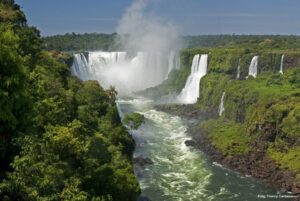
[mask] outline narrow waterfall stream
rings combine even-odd
[[[286,55],[282,54],[281,59],[280,67],[280,71],[279,71],[282,75],[283,73],[283,66],[284,56]]]
[[[172,51],[169,53],[168,62],[168,69],[167,73],[165,77],[165,79],[168,79],[169,74],[172,70],[176,69],[174,70],[179,70],[180,66],[180,58],[178,54],[178,52]]]
[[[258,72],[257,72],[258,70],[257,69],[259,56],[254,56],[251,61],[249,68],[249,71],[248,76],[250,76],[250,75],[254,77],[255,79],[256,77]]]
[[[240,66],[241,58],[239,58],[237,70],[237,74],[236,78],[239,79],[240,79]]]
[[[224,107],[224,100],[225,92],[223,92],[221,98],[218,112],[219,114],[219,116],[221,116],[225,108]]]

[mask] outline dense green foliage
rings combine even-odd
[[[225,91],[225,101],[224,99],[225,110],[221,119],[224,119],[224,123],[228,120],[235,122],[237,124],[244,124],[245,127],[253,140],[257,140],[258,135],[273,143],[276,137],[281,138],[288,137],[290,145],[295,143],[298,144],[299,136],[297,136],[296,131],[298,128],[299,120],[294,115],[299,103],[299,67],[289,70],[283,75],[276,73],[272,74],[268,73],[260,75],[255,79],[239,80],[233,80],[223,87],[222,91]],[[210,95],[207,102],[204,98],[199,98],[198,106],[205,106],[209,105],[217,109],[219,105],[214,103],[214,100],[220,100],[220,95]],[[204,84],[212,83],[208,86],[215,86],[215,80],[212,82],[209,80],[201,82]],[[200,96],[204,96],[208,93],[202,89]],[[284,135],[279,135],[280,133],[284,133]]]
[[[217,110],[220,103],[220,98],[223,91],[225,92],[225,98],[224,102],[225,110],[219,119],[206,121],[200,123],[200,128],[208,132],[213,144],[225,155],[229,157],[242,154],[247,154],[251,147],[255,147],[266,151],[268,156],[275,160],[280,168],[287,169],[299,175],[300,171],[300,159],[299,150],[300,146],[299,139],[300,120],[299,116],[300,98],[300,67],[287,69],[283,75],[277,72],[267,71],[260,73],[255,80],[251,77],[245,80],[232,79],[230,82],[226,82],[228,74],[222,73],[210,73],[201,80],[200,97],[195,107],[199,107],[200,109],[209,107],[214,110]],[[296,179],[293,184],[296,185]]]
[[[0,157],[1,161],[1,170],[6,170],[10,161],[12,160],[13,155],[17,152],[11,142],[13,138],[26,132],[28,124],[31,124],[28,118],[30,110],[30,106],[29,99],[24,91],[26,79],[25,75],[25,71],[24,60],[18,52],[18,37],[14,36],[13,32],[11,30],[7,30],[2,26],[0,26],[0,64],[1,68],[0,71],[1,75],[0,80],[0,126],[1,138],[0,145],[1,153]]]
[[[83,82],[71,75],[68,65],[72,62],[72,56],[55,51],[45,52],[40,49],[41,43],[39,32],[33,27],[28,27],[23,14],[12,0],[0,1],[0,102],[0,148],[1,152],[0,159],[1,167],[0,200],[97,200],[106,201],[117,200],[122,201],[136,200],[140,190],[138,182],[134,175],[131,161],[135,143],[120,120],[115,102],[116,92],[112,86],[109,90],[104,90],[97,81],[89,81]]]
[[[300,36],[293,36],[271,35],[238,35],[232,34],[234,35],[210,35],[188,36],[183,36],[182,39],[187,48],[216,48],[220,47],[225,48],[234,48],[238,47],[240,48],[263,49],[300,49]]]
[[[142,115],[138,113],[133,113],[130,115],[126,114],[123,119],[123,122],[132,129],[135,130],[139,128],[139,126],[140,126],[144,123],[144,119],[143,115]]]
[[[243,155],[247,153],[248,153],[249,149],[247,144],[249,140],[249,135],[245,134],[245,129],[243,125],[229,121],[219,120],[206,120],[208,121],[201,122],[199,126],[200,128],[201,129],[209,133],[209,138],[213,139],[212,140],[212,145],[216,146],[221,152],[222,153],[228,157],[231,157],[237,155]]]
[[[56,49],[62,51],[62,50],[67,51],[93,50],[111,50],[115,49],[115,40],[117,35],[115,33],[113,34],[99,34],[95,33],[75,34],[76,33],[69,34],[68,33],[64,35],[58,35],[46,37],[43,38],[43,44],[42,48],[46,50],[51,50]]]

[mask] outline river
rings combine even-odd
[[[250,177],[245,177],[240,174],[225,168],[218,164],[211,163],[201,151],[185,145],[185,141],[192,138],[186,131],[187,122],[179,117],[160,111],[154,110],[154,103],[149,99],[138,97],[134,98],[118,99],[118,103],[123,114],[134,112],[138,112],[145,116],[145,122],[137,131],[132,131],[132,135],[136,143],[136,148],[134,153],[134,157],[148,157],[155,163],[152,165],[147,165],[143,167],[135,165],[135,173],[139,180],[142,191],[142,196],[146,197],[152,201],[254,201],[263,199],[272,200],[283,201],[291,200],[286,198],[279,198],[282,196],[274,188],[266,187],[265,183]]]

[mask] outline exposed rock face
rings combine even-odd
[[[138,197],[137,201],[152,201],[146,197],[141,196],[139,197]]]
[[[197,121],[206,120],[212,118],[217,118],[218,116],[218,115],[217,111],[212,108],[210,108],[210,110],[205,112],[201,111],[197,108],[196,108],[192,105],[176,105],[176,107],[171,107],[173,106],[167,107],[164,105],[158,105],[154,107],[156,108],[156,109],[170,113],[176,115],[183,117],[187,119],[196,119]]]
[[[186,142],[185,140],[185,145],[188,146],[196,147],[197,143],[196,141],[192,140],[187,140]]]

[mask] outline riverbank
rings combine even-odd
[[[274,160],[267,156],[266,151],[266,147],[249,145],[250,150],[247,154],[228,157],[221,153],[213,144],[208,132],[199,128],[199,121],[204,121],[210,119],[217,119],[217,111],[213,110],[209,112],[203,112],[192,105],[184,105],[160,106],[162,105],[156,107],[156,109],[169,113],[174,114],[186,119],[190,120],[188,125],[188,133],[192,135],[192,140],[185,141],[186,145],[199,149],[209,156],[211,162],[216,162],[226,167],[242,173],[246,176],[251,176],[255,178],[268,181],[268,185],[272,185],[277,188],[282,192],[292,192],[293,194],[299,196],[294,200],[299,200],[300,187],[294,185],[295,174],[287,170],[280,169]]]

